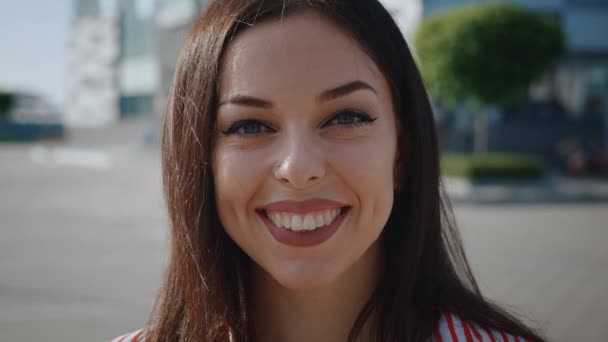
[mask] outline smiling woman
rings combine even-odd
[[[238,35],[226,49],[221,69],[218,96],[221,104],[217,113],[217,126],[221,132],[214,142],[213,170],[218,213],[223,226],[229,236],[253,261],[253,278],[260,272],[268,273],[272,284],[254,282],[260,291],[299,290],[330,288],[337,285],[352,272],[360,272],[352,281],[362,286],[357,298],[341,298],[363,304],[374,285],[379,253],[378,239],[391,211],[393,196],[393,167],[396,161],[397,132],[389,85],[371,59],[345,31],[314,10],[289,15],[283,22],[264,21]],[[333,290],[315,292],[333,306],[340,304]],[[284,291],[286,297],[277,302],[287,304],[292,296]],[[369,266],[365,270],[352,267],[356,262]],[[310,318],[306,318],[311,327],[318,325]],[[326,319],[317,314],[315,319]]]
[[[226,0],[212,2],[193,28],[179,58],[164,129],[163,150],[164,188],[171,220],[172,240],[169,268],[148,327],[116,340],[179,341],[460,341],[543,340],[517,320],[483,298],[470,271],[446,199],[440,196],[437,144],[432,113],[420,76],[400,31],[382,5],[374,0],[314,0],[298,1]]]

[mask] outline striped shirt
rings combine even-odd
[[[529,342],[528,340],[502,332],[497,331],[486,326],[460,319],[459,316],[452,313],[446,313],[442,315],[437,328],[429,342]],[[112,342],[145,342],[145,330],[141,329],[134,332],[117,337]]]
[[[437,328],[431,340],[433,342],[529,342],[529,340],[516,336],[497,331],[486,326],[460,319],[460,317],[452,313],[446,312],[441,318]]]
[[[112,342],[144,342],[145,340],[145,329],[141,329],[134,332],[120,336],[112,340]]]

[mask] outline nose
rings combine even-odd
[[[283,146],[282,157],[273,171],[274,176],[278,181],[295,189],[304,189],[312,186],[320,182],[326,174],[326,163],[321,148],[315,143],[313,138],[308,137],[304,134],[293,134],[281,142]]]

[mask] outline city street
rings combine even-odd
[[[0,341],[102,341],[142,327],[153,304],[167,253],[167,221],[162,197],[158,145],[143,143],[155,123],[132,121],[108,130],[79,130],[68,141],[39,144],[0,144],[0,329]],[[608,247],[608,203],[599,201],[591,203],[503,203],[483,204],[464,202],[454,204],[469,259],[486,296],[533,320],[554,341],[608,341],[608,336]]]

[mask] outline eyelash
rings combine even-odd
[[[336,113],[328,120],[323,125],[327,124],[337,119],[337,118],[346,116],[355,120],[354,122],[341,124],[338,123],[334,124],[343,128],[351,129],[362,126],[368,125],[377,120],[377,118],[373,118],[368,114],[364,112],[350,109],[351,110],[343,110]],[[235,134],[243,136],[257,136],[265,132],[245,133],[244,130],[248,125],[259,125],[267,129],[271,129],[267,124],[255,119],[245,119],[236,122],[230,126],[227,130],[222,132],[226,135],[233,135]]]

